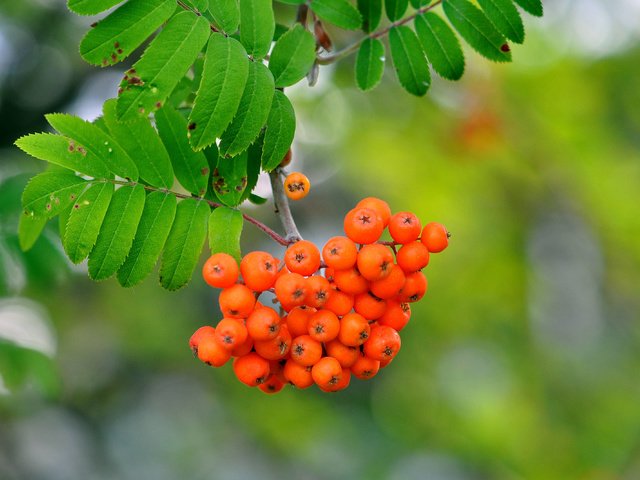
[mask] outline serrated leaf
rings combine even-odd
[[[208,21],[202,17],[186,11],[177,14],[171,18],[159,35],[149,45],[142,56],[126,74],[120,85],[120,95],[118,99],[117,112],[120,120],[125,121],[141,116],[146,116],[150,113],[160,108],[166,99],[171,93],[199,54],[208,39],[210,30]]]
[[[296,125],[295,112],[289,100],[283,92],[276,90],[273,98],[270,112],[267,120],[264,141],[262,157],[262,166],[265,171],[270,171],[274,169],[279,165],[289,149],[293,141]]]
[[[58,214],[64,209],[77,199],[87,185],[87,181],[67,170],[65,171],[46,171],[33,177],[26,186],[22,195],[22,202],[23,210],[30,216],[36,216],[46,218],[51,218]]]
[[[63,241],[65,237],[68,220],[74,205],[70,205],[61,211],[58,217],[58,231],[60,240]]]
[[[268,117],[274,93],[274,82],[272,74],[261,62],[251,62],[249,73],[240,104],[234,119],[222,135],[219,147],[220,154],[234,156],[247,149],[252,142],[257,138],[266,122]]]
[[[504,52],[501,49],[505,43],[505,38],[496,29],[491,22],[479,8],[466,0],[443,0],[443,9],[447,17],[453,26],[467,42],[471,47],[486,58],[493,61],[500,62],[511,62],[511,53],[508,51]]]
[[[158,134],[151,124],[148,118],[137,118],[127,123],[118,122],[116,112],[116,99],[110,99],[103,104],[103,120],[107,127],[110,134],[134,161],[138,169],[140,177],[149,184],[156,187],[170,189],[174,181],[174,174],[169,155]]]
[[[120,62],[126,58],[157,30],[157,28],[169,18],[175,10],[175,0],[130,0],[105,18],[99,21],[95,27],[89,30],[80,43],[80,53],[83,59],[92,65],[107,66]]]
[[[240,238],[243,226],[243,218],[242,213],[238,210],[226,207],[219,207],[213,210],[209,218],[208,228],[209,234],[209,246],[212,254],[217,253],[226,253],[234,257],[239,263],[241,259]]]
[[[261,162],[264,138],[264,133],[248,148],[247,171],[247,184],[239,203],[241,203],[248,199],[256,185],[261,171]]]
[[[416,16],[414,25],[416,33],[423,47],[429,61],[437,73],[444,78],[451,80],[457,80],[462,76],[465,66],[464,56],[459,42],[454,33],[445,21],[437,15],[428,11],[426,14]]]
[[[68,8],[75,13],[82,15],[94,15],[107,10],[123,1],[124,0],[68,0]]]
[[[394,66],[398,79],[403,88],[413,95],[420,96],[425,95],[431,83],[431,79],[428,64],[421,46],[415,33],[407,26],[392,27],[389,33],[389,43]]]
[[[413,8],[417,10],[423,7],[424,6],[429,5],[431,2],[431,0],[410,0],[410,3]]]
[[[95,246],[89,255],[88,270],[90,278],[97,281],[106,279],[115,274],[124,262],[131,247],[137,229],[144,206],[145,198],[145,191],[143,185],[137,185],[133,187],[123,186],[115,191],[101,227]]]
[[[161,192],[152,192],[147,196],[142,214],[129,254],[117,273],[117,278],[120,284],[125,287],[132,287],[146,278],[152,271],[162,251],[172,226],[175,216],[177,203],[175,197]]]
[[[84,146],[86,150],[102,160],[111,172],[121,177],[130,179],[134,181],[138,180],[138,169],[133,161],[117,142],[116,142],[99,127],[78,117],[72,115],[55,113],[45,115],[46,118],[50,125],[62,134],[72,138]]]
[[[210,3],[209,8],[209,12],[215,23],[227,34],[234,34],[238,29],[240,18],[240,12],[237,0],[215,0]]]
[[[362,17],[357,9],[346,0],[311,0],[310,7],[316,15],[324,21],[332,24],[344,29],[351,30],[356,30],[361,28],[362,24]]]
[[[16,140],[15,145],[28,154],[34,157],[71,170],[96,178],[107,178],[113,176],[103,161],[91,151],[78,142],[64,136],[46,133],[26,135]]]
[[[189,137],[191,146],[197,151],[217,141],[232,120],[239,106],[248,75],[249,65],[247,53],[238,41],[215,32],[210,38],[206,53],[202,78],[189,119]]]
[[[285,25],[278,23],[276,23],[274,33],[273,40],[274,42],[278,40],[284,34],[289,31],[289,27]]]
[[[262,205],[266,203],[267,199],[258,195],[251,193],[248,198],[248,200],[252,203],[256,205]]]
[[[408,7],[409,0],[385,0],[385,11],[388,19],[393,22],[402,18]]]
[[[362,30],[367,33],[373,32],[379,25],[382,15],[382,0],[357,0],[358,9],[362,17]]]
[[[188,191],[198,196],[202,196],[206,192],[208,176],[210,172],[206,158],[202,152],[196,152],[191,149],[187,136],[187,121],[182,115],[167,104],[155,114],[156,125],[161,139],[169,154],[175,175],[179,183]]]
[[[477,0],[486,15],[494,25],[498,31],[514,42],[519,44],[523,43],[525,35],[524,26],[521,17],[512,0]]]
[[[99,183],[91,186],[78,198],[70,213],[63,241],[65,251],[72,262],[77,264],[84,260],[92,249],[96,241],[105,215],[112,197],[114,189],[114,185],[110,183]]]
[[[296,24],[277,41],[271,53],[269,61],[269,68],[273,75],[276,87],[286,87],[294,84],[306,76],[315,61],[316,56],[315,51],[315,40],[312,34],[300,24]]]
[[[234,157],[228,158],[220,157],[213,176],[213,188],[216,195],[221,202],[227,206],[234,207],[240,204],[248,182],[247,174],[248,152],[245,151]]]
[[[523,9],[530,14],[539,17],[543,16],[543,5],[541,0],[515,0],[515,4],[516,3]]]
[[[160,282],[165,289],[173,291],[180,288],[188,283],[198,262],[207,234],[207,225],[210,212],[210,208],[205,202],[192,199],[185,199],[178,204],[174,221],[163,251],[160,270]]]
[[[385,56],[384,44],[378,39],[367,38],[362,43],[359,49],[355,65],[356,84],[361,90],[365,91],[373,89],[380,81],[384,72]]]
[[[240,41],[245,48],[248,54],[257,60],[261,59],[268,53],[275,29],[275,22],[273,9],[271,0],[239,0],[240,12]]]
[[[19,219],[18,232],[19,244],[22,251],[25,252],[31,249],[40,236],[48,220],[46,217],[39,217],[26,214],[22,214]]]

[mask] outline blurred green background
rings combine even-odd
[[[319,84],[311,90],[303,83],[291,89],[299,121],[292,168],[306,172],[314,185],[310,196],[293,206],[302,234],[319,243],[340,232],[344,213],[365,195],[386,198],[394,210],[413,210],[424,221],[443,221],[454,234],[449,249],[433,257],[426,271],[431,288],[403,332],[403,349],[393,363],[370,382],[353,381],[350,389],[333,395],[288,389],[273,397],[239,384],[228,366],[214,371],[193,359],[186,343],[195,328],[219,320],[215,295],[198,277],[179,293],[163,292],[154,276],[133,290],[121,289],[113,279],[97,285],[87,280],[84,266],[72,267],[62,254],[54,221],[30,253],[20,253],[16,236],[21,191],[29,177],[45,167],[11,146],[19,135],[46,129],[43,113],[63,111],[94,119],[127,67],[97,70],[81,62],[76,46],[91,20],[67,13],[63,0],[28,0],[0,5],[0,479],[364,479],[495,480],[536,479],[640,479],[640,21],[640,0],[559,0],[547,3],[545,19],[525,18],[529,34],[524,46],[514,48],[514,64],[493,66],[468,50],[466,75],[456,84],[436,80],[426,98],[414,99],[400,90],[389,68],[378,90],[364,95],[353,87],[351,58],[336,67],[322,68]],[[243,234],[243,250],[282,251],[249,224]],[[269,206],[247,208],[268,224],[279,227]],[[334,42],[343,46],[348,39],[335,35]]]

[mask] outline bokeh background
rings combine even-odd
[[[355,380],[347,391],[332,395],[288,389],[273,397],[235,381],[229,367],[213,370],[193,360],[186,341],[196,328],[219,319],[215,295],[196,275],[188,287],[176,293],[163,292],[154,276],[132,290],[121,289],[113,279],[96,285],[87,279],[84,266],[71,266],[62,253],[54,221],[29,253],[20,252],[16,236],[21,191],[29,177],[45,167],[11,146],[19,135],[46,129],[43,114],[60,110],[95,119],[104,100],[113,96],[125,66],[101,70],[82,63],[76,48],[91,19],[70,15],[62,0],[0,1],[0,479],[274,479],[607,480],[640,478],[640,42],[640,0],[558,0],[546,2],[545,19],[526,18],[528,41],[515,49],[513,65],[492,65],[468,50],[467,72],[459,84],[436,80],[426,98],[414,99],[399,89],[390,68],[377,91],[366,95],[353,88],[352,59],[323,70],[317,87],[300,85],[291,90],[299,120],[293,168],[305,171],[313,183],[311,195],[292,207],[304,236],[319,243],[340,232],[343,214],[361,197],[374,195],[387,199],[394,210],[413,210],[425,221],[442,221],[454,233],[449,250],[433,257],[426,271],[431,287],[403,334],[403,349],[392,365],[368,383]],[[282,251],[251,226],[244,227],[243,250]],[[269,206],[246,208],[269,224],[279,228]],[[343,46],[348,39],[335,35],[334,42]]]

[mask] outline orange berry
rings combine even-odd
[[[255,352],[251,352],[241,357],[237,357],[233,362],[233,370],[238,379],[243,383],[251,387],[259,385],[265,382],[269,378],[270,370],[269,361],[263,358]]]
[[[421,237],[421,241],[427,248],[429,252],[436,253],[440,252],[448,246],[448,241],[450,234],[442,224],[431,222],[424,227]]]
[[[232,350],[245,342],[248,334],[245,326],[240,320],[223,318],[216,327],[215,332],[215,338],[217,342],[227,350]]]
[[[327,300],[324,305],[324,309],[329,310],[339,316],[343,316],[350,312],[353,307],[354,303],[354,297],[341,291],[337,289],[333,289]]]
[[[284,184],[284,189],[288,198],[292,200],[300,200],[308,195],[310,188],[310,183],[308,178],[303,174],[299,172],[293,172],[286,177]]]
[[[246,320],[246,327],[249,335],[256,341],[263,341],[275,338],[280,333],[281,319],[278,313],[273,309],[269,307],[263,307],[253,311]]]
[[[263,383],[258,386],[259,389],[265,393],[270,394],[274,394],[278,392],[284,388],[285,383],[278,378],[278,377],[274,375],[270,375],[268,379]]]
[[[244,285],[238,284],[233,285],[233,286],[223,289],[219,296],[219,303],[220,309],[224,316],[230,318],[245,318],[250,315],[254,308],[256,300],[253,292]]]
[[[286,323],[291,334],[294,338],[308,333],[308,322],[312,314],[316,312],[316,308],[311,308],[304,305],[291,309],[286,318]]]
[[[311,371],[313,380],[318,386],[326,388],[331,388],[340,382],[342,374],[342,368],[337,359],[330,357],[323,357],[315,364],[313,366]]]
[[[327,355],[337,359],[343,368],[350,368],[358,358],[360,354],[359,348],[354,346],[347,346],[343,344],[336,339],[325,344]]]
[[[411,309],[409,303],[402,303],[395,300],[387,300],[387,307],[383,315],[378,320],[378,324],[388,326],[399,332],[406,326],[411,316]]]
[[[400,266],[405,273],[411,273],[420,270],[428,265],[429,261],[429,252],[426,246],[419,241],[413,241],[402,246],[399,250],[396,257],[398,265]]]
[[[349,386],[351,377],[351,371],[347,368],[343,368],[339,381],[333,385],[329,387],[321,386],[323,385],[318,385],[321,390],[325,392],[335,392],[346,389]]]
[[[289,165],[291,163],[292,157],[292,150],[290,147],[289,149],[283,158],[279,166],[281,167],[285,167]]]
[[[370,331],[370,326],[367,320],[361,315],[357,313],[349,313],[342,318],[340,324],[340,329],[338,337],[339,341],[345,345],[350,346],[358,346],[364,343],[368,339]]]
[[[287,273],[277,278],[275,285],[275,293],[283,308],[290,310],[294,307],[302,305],[304,302],[307,294],[306,279],[298,273]]]
[[[333,282],[334,282],[335,271],[333,268],[327,267],[326,269],[325,267],[324,275],[327,280],[332,283]]]
[[[249,353],[253,348],[254,344],[254,340],[248,335],[245,341],[231,350],[231,355],[234,357],[240,357],[245,355]]]
[[[202,270],[203,277],[206,283],[213,287],[220,288],[230,287],[237,282],[239,271],[237,262],[232,256],[225,253],[216,253],[210,257],[205,263]]]
[[[353,295],[363,293],[369,290],[369,283],[360,273],[357,269],[353,268],[345,270],[338,270],[334,272],[334,283],[339,289],[345,293]]]
[[[422,272],[418,271],[408,275],[406,277],[405,283],[400,292],[399,298],[401,302],[409,302],[409,303],[418,301],[423,298],[428,286],[427,280],[425,276]]]
[[[240,270],[246,286],[253,291],[260,292],[267,290],[272,287],[275,282],[277,274],[278,261],[273,256],[266,252],[259,251],[255,251],[249,253],[242,258],[240,265]]]
[[[401,343],[400,335],[392,327],[379,325],[372,328],[368,340],[364,343],[363,348],[365,355],[370,358],[381,361],[393,359],[400,349]]]
[[[314,384],[311,372],[312,367],[310,366],[306,367],[298,363],[291,358],[286,361],[284,368],[284,375],[288,382],[295,386],[296,388],[303,389],[307,388]]]
[[[393,358],[391,358],[384,360],[380,361],[380,367],[381,369],[384,368],[390,364],[393,360]]]
[[[347,236],[354,242],[358,244],[370,244],[376,242],[380,237],[384,229],[384,225],[382,220],[376,212],[376,211],[369,208],[357,207],[347,213],[344,219],[344,229]]]
[[[360,207],[369,208],[375,211],[379,216],[382,219],[384,227],[388,226],[391,215],[391,210],[388,204],[384,201],[380,199],[373,197],[368,197],[361,200],[356,206],[356,208]]]
[[[393,254],[389,248],[381,244],[370,244],[362,247],[357,256],[357,266],[360,273],[364,278],[370,281],[376,281],[384,278],[389,274],[394,263]]]
[[[326,278],[316,275],[306,279],[307,292],[305,300],[305,304],[310,307],[317,308],[321,308],[327,301],[333,291],[329,282]]]
[[[385,300],[376,297],[368,292],[354,296],[354,311],[366,318],[366,319],[370,321],[380,318],[385,312],[387,307]]]
[[[416,215],[410,212],[400,212],[393,215],[390,219],[388,228],[391,235],[395,242],[402,244],[405,244],[416,240],[419,238],[422,227],[420,221]]]
[[[210,326],[204,326],[197,329],[190,338],[189,345],[193,353],[197,356],[198,346],[202,338],[209,337],[213,337],[215,334],[215,328]]]
[[[311,366],[318,362],[322,356],[322,344],[317,340],[308,335],[302,335],[297,337],[292,341],[291,354],[290,358],[297,363],[306,367]]]
[[[276,361],[270,361],[270,376],[275,376],[284,383],[288,382],[287,381],[284,375],[284,366],[285,360],[280,360]]]
[[[304,276],[312,275],[319,269],[321,261],[320,257],[320,253],[316,245],[311,242],[304,240],[300,240],[288,247],[284,256],[284,260],[287,267],[291,272],[298,273]]]
[[[405,275],[402,269],[395,264],[391,269],[390,273],[387,277],[377,281],[371,282],[370,287],[371,292],[377,297],[383,299],[389,299],[395,297],[401,290],[405,282]]]
[[[333,237],[327,241],[322,250],[322,257],[327,266],[338,270],[342,270],[352,268],[356,263],[358,251],[355,243],[349,238],[341,236]]]
[[[222,346],[216,341],[215,336],[206,336],[200,340],[198,347],[198,358],[203,362],[211,366],[219,367],[225,364],[231,356],[231,352]]]
[[[260,356],[268,360],[274,361],[275,360],[280,360],[286,357],[290,350],[291,344],[291,336],[286,326],[282,326],[278,335],[274,338],[266,340],[256,341],[254,343],[254,349]]]
[[[340,330],[340,321],[336,315],[336,314],[329,310],[323,309],[313,314],[310,319],[308,325],[308,332],[311,337],[321,342],[327,342],[336,338]]]
[[[372,359],[368,357],[363,354],[359,354],[358,358],[351,368],[351,372],[358,378],[362,380],[366,380],[371,378],[375,376],[378,372],[380,368],[380,361]]]

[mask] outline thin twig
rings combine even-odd
[[[269,173],[273,195],[276,215],[280,218],[282,224],[285,231],[287,242],[290,244],[302,239],[291,213],[288,200],[284,188],[284,184],[282,172],[280,168],[277,168]]]
[[[422,7],[409,16],[394,22],[387,26],[375,32],[370,33],[352,44],[330,55],[324,56],[318,56],[316,60],[318,64],[327,65],[335,62],[355,52],[366,39],[375,39],[386,35],[392,28],[403,25],[409,22],[419,15],[423,14],[439,5],[443,0],[437,0],[437,1],[426,6]]]

